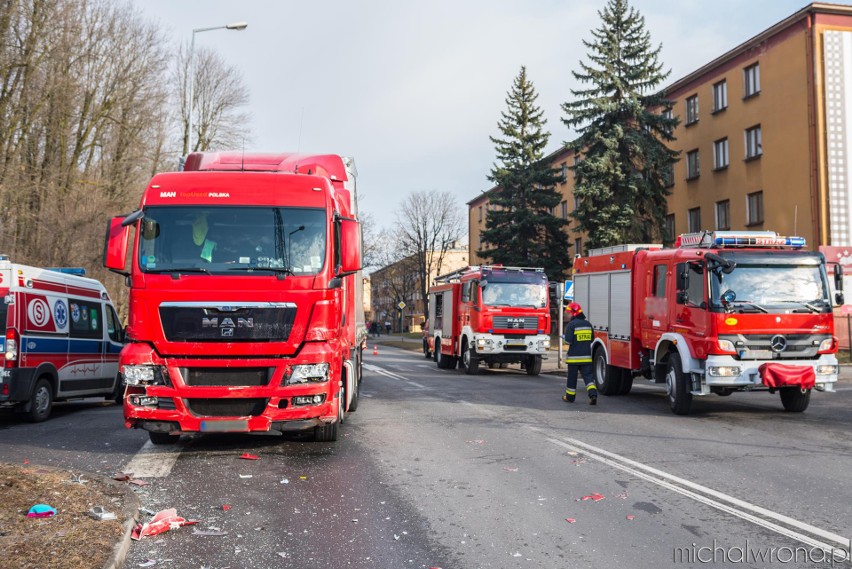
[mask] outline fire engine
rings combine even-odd
[[[437,277],[429,291],[428,345],[425,353],[431,352],[436,363],[441,369],[453,369],[457,364],[469,374],[479,374],[482,362],[492,368],[518,362],[528,375],[538,375],[550,348],[550,326],[548,280],[542,268],[493,266],[472,266]]]
[[[84,268],[40,268],[13,263],[4,255],[0,256],[0,337],[4,350],[2,375],[0,379],[0,407],[10,407],[22,413],[33,422],[45,421],[49,416],[54,402],[73,398],[100,397],[121,402],[123,390],[118,374],[118,358],[123,345],[123,330],[105,287],[95,279],[86,278]]]
[[[124,275],[130,288],[128,341],[120,357],[121,372],[127,387],[124,409],[126,427],[146,429],[154,444],[175,443],[181,433],[312,430],[315,441],[335,441],[346,413],[357,409],[365,336],[362,296],[360,226],[357,220],[354,163],[337,155],[249,154],[235,153],[190,153],[183,172],[159,173],[149,183],[135,212],[110,219],[105,246],[105,266]],[[134,228],[129,271],[125,271],[130,229]]]
[[[657,245],[630,244],[592,250],[574,262],[575,300],[580,303],[594,327],[593,364],[596,384],[601,393],[608,395],[628,394],[637,375],[664,384],[673,413],[688,415],[694,397],[713,393],[724,397],[740,391],[778,392],[785,411],[800,412],[807,408],[812,390],[833,391],[838,377],[837,347],[832,312],[833,302],[842,303],[842,291],[833,298],[823,253],[807,251],[804,238],[780,236],[771,231],[706,231],[680,236],[671,250]],[[840,271],[833,272],[836,291],[842,288]]]

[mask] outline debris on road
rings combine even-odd
[[[574,518],[566,518],[565,521],[572,524],[576,522],[576,519]]]
[[[245,474],[241,474],[238,476],[242,479],[248,479],[252,478],[253,475],[249,474],[243,475]]]
[[[36,504],[30,508],[27,517],[32,518],[44,518],[56,516],[57,512],[54,507],[44,504]]]
[[[584,496],[580,499],[583,501],[590,500],[597,502],[602,500],[606,497],[598,493],[592,493],[592,494]]]
[[[142,523],[139,524],[132,530],[131,539],[139,541],[142,537],[156,535],[187,525],[194,525],[199,522],[196,520],[187,520],[177,515],[175,508],[159,511],[150,522]]]
[[[280,484],[289,484],[289,480],[287,478],[283,478],[280,482]]]
[[[148,559],[138,564],[139,567],[151,567],[157,564],[157,561],[153,559]]]
[[[481,440],[478,439],[474,440],[469,440],[465,441],[466,443],[471,444],[482,445],[486,443],[486,441],[485,440]]]
[[[627,520],[631,520],[631,522],[634,518],[634,516],[632,515],[627,515],[626,518]]]
[[[220,530],[217,528],[212,528],[205,530],[200,529],[196,528],[193,528],[192,535],[211,536],[223,536],[228,535],[228,532]]]
[[[260,458],[258,455],[252,454],[246,452],[242,454],[239,458],[241,459],[250,460],[259,460]]]
[[[91,517],[98,520],[115,520],[116,516],[113,512],[107,511],[104,507],[100,506],[95,506],[86,513]]]
[[[222,505],[222,511],[227,511],[231,509],[231,506],[227,504]]]
[[[504,467],[503,470],[507,472],[516,472],[519,470],[518,467]]]

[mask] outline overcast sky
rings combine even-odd
[[[486,177],[496,157],[489,135],[495,135],[507,92],[523,64],[539,95],[538,103],[545,112],[551,152],[574,136],[563,124],[560,104],[572,98],[569,90],[577,86],[571,73],[587,55],[581,40],[591,40],[590,30],[601,26],[597,11],[605,5],[605,0],[431,0],[416,2],[401,0],[132,0],[146,17],[161,24],[175,42],[191,40],[192,29],[246,21],[249,27],[243,31],[219,30],[196,34],[196,46],[213,47],[240,69],[251,96],[252,137],[247,150],[335,153],[354,157],[359,173],[358,186],[361,208],[371,213],[380,226],[392,225],[397,207],[409,192],[434,189],[453,192],[460,207],[491,187]],[[631,0],[644,17],[654,45],[662,43],[661,61],[671,70],[668,85],[807,5],[804,0]]]

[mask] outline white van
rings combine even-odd
[[[120,403],[123,397],[123,388],[118,371],[118,356],[123,346],[124,332],[104,286],[96,280],[84,277],[84,269],[45,269],[11,263],[6,255],[0,255],[0,341],[4,347],[3,367],[0,373],[0,407],[10,407],[25,414],[30,421],[39,422],[47,419],[55,401],[87,397],[102,396]]]

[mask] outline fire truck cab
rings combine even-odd
[[[495,265],[468,267],[436,278],[434,286],[430,288],[428,329],[430,333],[424,352],[433,354],[439,368],[452,369],[458,364],[469,374],[478,374],[482,363],[491,368],[517,363],[530,375],[538,375],[550,348],[550,326],[548,280],[542,268],[507,267]]]
[[[605,395],[627,394],[637,375],[664,384],[673,413],[689,414],[693,397],[714,393],[723,397],[742,391],[778,392],[785,411],[800,412],[807,408],[812,390],[833,391],[838,376],[837,349],[832,310],[834,302],[842,302],[842,293],[832,300],[824,254],[805,250],[804,238],[779,236],[771,231],[754,232],[707,231],[679,236],[674,248],[664,249],[659,245],[623,245],[593,250],[575,262],[575,295],[595,329],[593,356],[596,386]],[[835,287],[840,291],[842,275],[834,274]]]

